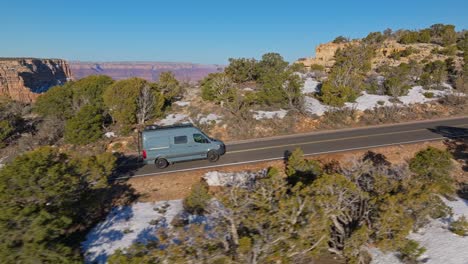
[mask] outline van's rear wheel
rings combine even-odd
[[[158,169],[162,169],[166,168],[169,164],[167,160],[163,158],[158,158],[155,162],[155,164]]]
[[[207,153],[207,159],[211,162],[215,162],[219,160],[220,156],[216,151],[212,150]]]

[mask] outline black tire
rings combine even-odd
[[[163,158],[158,158],[157,160],[156,158],[155,164],[158,169],[162,169],[166,168],[169,164],[167,160]]]
[[[219,160],[220,156],[216,151],[212,150],[207,153],[207,159],[211,162],[215,162]]]

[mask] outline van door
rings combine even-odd
[[[183,160],[187,157],[193,155],[193,151],[187,135],[179,135],[171,137],[171,152],[168,156],[168,157],[173,159],[176,161]]]
[[[200,156],[205,157],[208,151],[209,144],[211,143],[209,139],[204,136],[203,134],[199,133],[192,133],[193,147],[193,152]]]

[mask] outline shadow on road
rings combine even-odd
[[[468,129],[464,128],[453,127],[447,126],[438,126],[434,128],[428,128],[429,131],[439,134],[447,138],[452,139],[468,138]]]
[[[117,163],[117,168],[111,180],[117,178],[117,177],[130,176],[134,176],[138,170],[144,166],[145,165],[139,156],[135,155],[122,155],[118,158]]]

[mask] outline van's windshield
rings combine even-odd
[[[215,141],[215,139],[209,136],[202,132],[200,133],[211,141]]]

